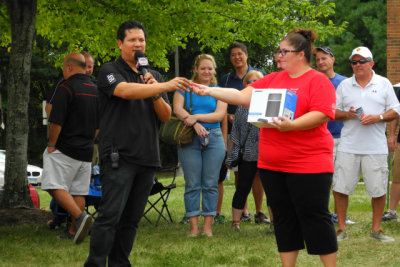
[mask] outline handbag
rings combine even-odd
[[[248,137],[249,133],[251,129],[251,125],[249,125],[247,131],[244,141],[243,146],[241,146],[240,145],[239,150],[237,154],[237,157],[232,160],[230,164],[231,167],[235,167],[238,166],[241,161],[242,161],[244,152],[244,147]]]
[[[170,119],[167,122],[163,122],[160,127],[160,131],[159,135],[160,139],[166,143],[174,145],[178,145],[191,143],[193,139],[194,135],[194,130],[192,126],[188,126],[174,114],[172,114]],[[192,115],[192,93],[190,90],[190,98],[189,109],[186,109],[186,102],[187,98],[185,93],[184,108]]]

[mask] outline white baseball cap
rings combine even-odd
[[[367,59],[368,58],[372,60],[373,60],[373,57],[371,51],[366,47],[361,46],[354,49],[353,50],[351,56],[349,58],[351,61],[354,55],[359,55]]]

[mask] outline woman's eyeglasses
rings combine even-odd
[[[353,65],[357,65],[357,63],[364,64],[368,62],[372,62],[369,60],[365,59],[361,59],[359,60],[350,60],[350,63]]]
[[[300,50],[282,50],[278,49],[274,52],[278,55],[280,55],[285,56],[287,53],[292,52],[300,52]]]

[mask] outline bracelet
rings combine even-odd
[[[162,95],[160,94],[156,95],[158,96],[152,97],[152,100],[155,101],[162,97]]]
[[[47,147],[55,147],[55,145],[47,144]]]
[[[198,123],[198,121],[196,121],[196,122],[192,124],[192,127],[194,127],[194,125]]]

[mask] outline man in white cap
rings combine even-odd
[[[400,105],[392,86],[389,80],[375,73],[372,69],[374,65],[372,53],[367,47],[356,47],[349,58],[354,74],[353,76],[341,82],[336,91],[337,98],[336,115],[334,119],[345,122],[341,132],[341,140],[338,149],[333,180],[333,188],[338,217],[338,225],[337,238],[339,242],[348,239],[346,229],[345,220],[348,203],[348,196],[353,193],[362,173],[367,191],[371,198],[373,214],[372,229],[370,235],[372,239],[384,242],[391,242],[395,239],[384,234],[380,227],[386,196],[388,169],[387,160],[388,148],[385,133],[386,123],[398,117],[400,113]]]

